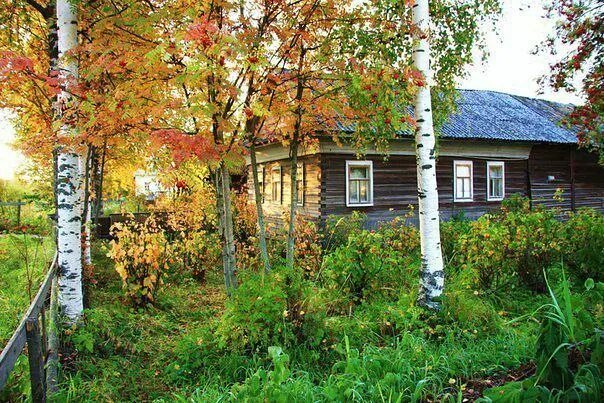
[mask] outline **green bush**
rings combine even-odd
[[[354,210],[352,214],[343,216],[331,216],[327,217],[324,233],[325,249],[327,252],[332,251],[339,247],[347,244],[349,236],[360,233],[361,232],[366,222],[366,214]]]
[[[459,263],[462,259],[460,247],[459,243],[459,239],[462,234],[466,234],[470,231],[472,220],[466,219],[463,215],[459,215],[452,218],[450,221],[442,222],[440,227],[441,231],[441,242],[443,257],[448,267],[458,267]]]
[[[340,292],[352,305],[357,305],[364,301],[381,297],[392,298],[398,296],[399,291],[406,281],[415,281],[418,275],[417,268],[413,263],[417,261],[417,231],[412,227],[406,227],[389,224],[377,232],[364,230],[350,236],[346,245],[338,247],[334,252],[324,258],[321,279],[326,288]]]
[[[324,307],[316,304],[317,293],[311,282],[303,279],[299,269],[275,268],[271,273],[265,276],[259,274],[249,277],[237,290],[232,299],[227,302],[224,313],[220,319],[216,332],[220,347],[243,351],[257,352],[272,345],[289,346],[295,344],[319,345],[324,335]]]
[[[503,209],[501,213],[494,215],[485,215],[470,224],[469,232],[460,236],[459,244],[462,269],[469,269],[474,271],[478,282],[483,289],[496,289],[505,285],[514,285],[519,284],[527,287],[532,290],[545,292],[545,284],[542,273],[543,269],[560,260],[563,241],[559,235],[563,225],[555,218],[553,211],[543,210],[525,211],[527,210],[510,211]]]
[[[571,215],[569,219],[565,224],[565,229],[564,233],[565,239],[565,261],[569,267],[569,272],[574,280],[584,281],[588,278],[592,278],[597,281],[604,281],[604,215],[592,210],[585,209]]]

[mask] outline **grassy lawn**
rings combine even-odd
[[[216,336],[226,299],[221,272],[217,270],[209,273],[207,284],[203,285],[183,274],[167,278],[159,293],[157,306],[146,309],[131,308],[123,296],[120,279],[108,258],[97,248],[93,285],[88,287],[88,307],[85,325],[70,336],[73,352],[64,361],[64,382],[56,401],[168,401],[181,400],[204,401],[240,400],[265,401],[359,401],[456,400],[467,387],[491,376],[497,376],[531,361],[538,325],[524,322],[520,325],[505,325],[511,317],[525,313],[545,299],[523,293],[500,303],[498,317],[504,324],[496,329],[470,321],[474,325],[418,325],[418,331],[397,332],[386,329],[388,322],[375,323],[373,311],[397,309],[395,303],[371,304],[350,315],[342,314],[325,317],[325,326],[332,336],[323,347],[314,349],[290,344],[281,351],[266,348],[253,351],[232,349],[219,344]],[[472,306],[466,308],[472,316]]]
[[[49,265],[54,253],[52,240],[48,237],[41,237],[19,234],[2,234],[0,238],[0,313],[0,344],[3,348],[22,318],[30,303],[30,298],[34,297]],[[27,372],[27,360],[25,356],[21,356],[6,388],[0,394],[0,400],[8,399],[16,393],[26,392],[29,387]]]

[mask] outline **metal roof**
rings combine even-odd
[[[560,120],[572,110],[572,105],[566,105],[548,101],[506,94],[493,91],[471,90],[459,90],[459,97],[457,103],[457,111],[450,116],[441,129],[442,138],[465,139],[475,139],[559,143],[577,143],[576,133],[571,128],[561,127]]]

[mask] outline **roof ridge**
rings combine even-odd
[[[573,107],[577,105],[570,103],[564,103],[536,97],[530,97],[530,96],[514,94],[506,92],[495,90],[474,89],[468,88],[456,88],[456,91],[461,92],[471,92],[492,93],[499,94],[509,96],[515,98],[521,98],[545,102],[557,105]]]

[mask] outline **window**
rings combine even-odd
[[[297,164],[297,170],[296,174],[297,174],[296,180],[297,184],[297,205],[299,206],[303,206],[304,204],[304,163],[301,162]]]
[[[489,161],[487,164],[487,201],[499,201],[504,199],[505,193],[505,173],[504,162],[500,162]]]
[[[260,165],[257,168],[257,172],[258,180],[259,190],[261,197],[261,201],[264,202],[264,166]]]
[[[459,202],[464,202],[473,201],[473,166],[472,161],[454,161],[454,201]]]
[[[273,167],[271,171],[271,189],[272,201],[281,203],[281,165],[276,165],[278,166]]]
[[[348,207],[361,206],[373,206],[373,184],[372,161],[346,161],[346,202]]]

